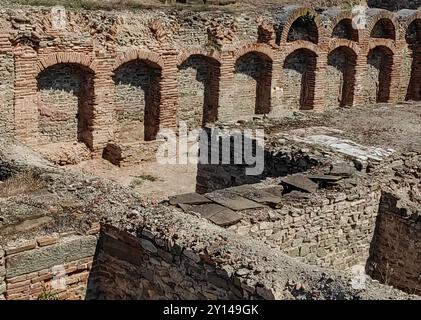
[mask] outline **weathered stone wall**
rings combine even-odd
[[[310,199],[285,196],[280,209],[252,209],[242,212],[243,220],[229,229],[241,234],[263,241],[271,247],[309,264],[344,269],[358,264],[365,265],[369,255],[370,244],[374,231],[380,196],[380,192],[368,189],[361,188],[357,190],[350,190],[346,192],[333,193],[325,198],[319,198],[313,195],[309,197]]]
[[[244,133],[244,131],[238,130],[237,134],[232,134],[232,131],[226,131],[208,127],[204,129],[204,138],[199,141],[200,154],[207,155],[197,166],[196,187],[196,192],[200,193],[204,193],[235,186],[257,183],[269,177],[280,177],[295,173],[303,172],[320,164],[321,157],[291,144],[286,144],[280,149],[273,148],[273,151],[268,144],[264,147],[261,141],[257,143],[256,136],[250,136]],[[245,154],[244,150],[248,150],[249,154],[263,156],[264,160],[264,166],[261,173],[252,175],[247,174],[247,170],[253,168],[258,168],[255,163],[251,163],[253,159],[245,159]],[[229,148],[229,158],[223,159],[221,155],[228,150],[225,148]],[[241,142],[239,145],[241,149],[237,149],[237,144],[236,139]]]
[[[367,270],[372,277],[380,281],[411,293],[417,294],[421,294],[421,220],[418,212],[412,212],[405,208],[397,206],[397,198],[389,194],[384,194],[381,200],[375,235],[373,239],[370,256],[367,266]]]
[[[14,112],[13,108],[14,94],[14,74],[15,72],[13,55],[9,53],[3,53],[0,49],[0,103],[2,116],[0,122],[0,134],[3,136],[12,136],[14,128]]]
[[[90,146],[92,142],[89,139],[89,132],[93,115],[91,114],[93,89],[89,73],[75,65],[65,64],[58,64],[47,69],[40,73],[37,80],[39,94],[38,98],[39,122],[39,140],[41,144],[45,144],[57,142],[69,142],[78,141],[85,142]]]
[[[84,299],[88,289],[87,284],[93,261],[97,243],[97,236],[93,235],[79,236],[72,234],[55,235],[51,234],[32,240],[9,244],[0,250],[0,298],[2,294],[6,300],[63,299]],[[93,234],[99,230],[93,230]]]
[[[382,8],[395,11],[400,10],[405,8],[408,9],[413,9],[415,10],[420,8],[421,6],[421,1],[419,0],[402,0],[398,1],[392,0],[368,0],[367,3],[370,7],[377,8]]]
[[[98,299],[162,299],[179,300],[208,299],[212,300],[221,299],[250,299],[259,297],[259,292],[263,292],[270,288],[259,288],[256,294],[256,288],[249,286],[241,279],[231,275],[230,269],[200,263],[202,258],[192,250],[175,245],[172,249],[168,247],[168,239],[155,239],[152,233],[145,230],[138,237],[109,226],[104,226],[100,239],[100,247],[97,257],[98,270],[96,284]]]
[[[109,143],[119,144],[154,139],[159,128],[177,126],[177,120],[185,120],[195,126],[216,120],[227,121],[248,119],[259,113],[275,117],[301,109],[322,110],[340,105],[358,105],[368,102],[391,102],[419,99],[418,88],[419,61],[408,49],[408,40],[405,36],[410,24],[421,20],[420,12],[407,10],[397,14],[377,9],[367,9],[367,30],[348,30],[344,23],[340,32],[335,26],[352,17],[349,12],[331,9],[318,13],[303,7],[288,6],[275,12],[266,11],[239,15],[225,13],[178,11],[167,9],[160,11],[145,10],[134,13],[68,11],[62,22],[57,24],[49,8],[4,9],[0,15],[1,34],[0,43],[2,79],[0,85],[2,89],[1,102],[4,125],[4,131],[33,146],[72,139],[87,144],[95,156],[100,156]],[[329,53],[339,47],[347,49],[347,56],[356,56],[356,61],[348,64],[346,72],[339,66],[340,73],[329,67]],[[71,93],[69,89],[69,68],[81,69],[89,80],[75,82]],[[367,60],[370,50],[380,48],[391,57],[386,63],[375,64],[376,58]],[[60,102],[60,108],[75,109],[76,100],[80,100],[78,126],[68,111],[65,115],[55,110],[55,103]],[[381,91],[377,100],[373,95],[379,78]],[[54,69],[56,80],[52,81],[44,77]],[[341,87],[349,89],[338,102]],[[133,67],[142,65],[143,71]],[[355,80],[344,81],[355,76]]]

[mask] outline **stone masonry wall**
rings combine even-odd
[[[88,289],[87,285],[94,258],[97,242],[96,234],[99,229],[92,229],[93,235],[78,236],[73,233],[66,234],[41,236],[33,240],[20,241],[6,245],[0,252],[0,296],[8,300],[64,299],[76,300],[85,298]]]
[[[0,38],[1,106],[4,132],[34,146],[72,137],[87,144],[95,156],[101,156],[106,145],[126,143],[129,138],[140,144],[142,134],[146,140],[154,140],[159,128],[174,128],[179,120],[204,124],[215,120],[228,121],[248,119],[260,113],[274,118],[301,109],[320,111],[339,105],[360,105],[367,102],[397,102],[409,98],[417,100],[418,62],[411,64],[412,58],[405,35],[410,24],[421,20],[421,12],[408,10],[396,13],[375,9],[367,9],[367,29],[343,37],[332,36],[335,26],[343,20],[353,18],[350,12],[330,9],[318,13],[303,7],[287,6],[275,11],[252,12],[238,16],[234,14],[165,9],[161,11],[140,10],[135,13],[108,12],[68,11],[59,25],[49,8],[4,8],[0,13]],[[83,107],[79,113],[84,119],[77,130],[74,119],[53,122],[47,110],[52,98],[69,108],[76,103],[77,89],[65,92],[69,66],[76,67],[90,74],[89,88],[82,99]],[[340,88],[340,75],[327,68],[329,53],[338,48],[345,48],[358,58],[347,73],[355,76],[355,87],[345,94],[347,103],[336,103]],[[194,68],[179,68],[191,56],[202,56],[213,61],[212,70],[192,74]],[[128,63],[143,64],[160,74],[152,79],[136,79],[131,68],[118,69]],[[59,94],[53,86],[39,87],[37,81],[40,74],[53,69],[57,71],[55,85],[62,83]],[[371,50],[389,53],[386,63],[374,63],[378,58],[367,59]],[[371,31],[379,29],[379,20],[390,30],[384,34]],[[378,79],[382,80],[378,100],[373,95]],[[326,90],[328,82],[338,82],[332,93]],[[315,18],[310,24],[302,23],[309,14]],[[137,133],[131,137],[123,132],[133,130]],[[408,87],[412,93],[407,97]],[[185,80],[195,77],[195,81]]]
[[[152,232],[143,231],[141,236],[136,237],[110,226],[104,226],[100,239],[100,249],[97,256],[98,271],[95,280],[98,299],[166,299],[177,300],[208,299],[212,300],[221,299],[249,299],[259,297],[254,288],[245,284],[240,278],[230,279],[229,271],[210,265],[200,264],[201,257],[191,250],[176,246],[169,250],[167,239],[154,239]]]
[[[396,207],[397,199],[391,195],[385,194],[382,198],[379,214],[377,218],[377,223],[375,235],[372,244],[370,258],[367,266],[367,270],[371,276],[381,282],[398,288],[410,293],[421,294],[421,219],[417,212],[408,212],[408,209]]]
[[[12,136],[14,128],[14,112],[13,108],[14,92],[14,75],[15,71],[14,66],[14,59],[12,54],[8,53],[2,53],[0,50],[0,103],[2,116],[0,122],[0,134],[4,136]]]
[[[365,265],[368,258],[371,241],[374,231],[380,196],[380,192],[368,189],[360,188],[360,190],[349,191],[330,195],[325,198],[310,197],[310,199],[289,197],[285,195],[281,209],[255,209],[242,212],[243,220],[229,229],[241,234],[263,241],[271,247],[278,249],[290,256],[310,264],[339,269],[345,269],[358,264]]]

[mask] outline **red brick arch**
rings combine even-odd
[[[385,19],[391,22],[391,23],[394,27],[395,39],[396,43],[400,39],[399,34],[399,24],[397,16],[393,13],[389,11],[385,10],[379,10],[379,12],[373,16],[371,18],[368,22],[366,28],[366,33],[365,35],[366,39],[370,39],[370,36],[374,27],[380,20]]]
[[[417,11],[419,10],[416,11],[406,19],[402,21],[401,22],[402,27],[401,30],[400,39],[405,39],[410,25],[417,20],[421,21],[421,11]]]
[[[345,39],[332,39],[329,46],[329,52],[330,52],[340,47],[346,47],[352,50],[353,50],[358,56],[360,52],[360,48],[359,44],[353,41]]]
[[[54,65],[59,64],[74,64],[82,66],[88,69],[92,72],[95,72],[95,63],[90,56],[85,54],[73,52],[57,52],[59,53],[54,53],[46,55],[41,57],[37,62],[38,71],[40,72]]]
[[[332,38],[333,32],[337,26],[345,20],[350,20],[352,26],[352,22],[354,18],[352,12],[346,11],[341,11],[338,15],[333,18],[328,25],[326,31],[326,33],[328,33],[329,38]],[[354,29],[358,39],[357,42],[364,36],[363,31],[363,30],[358,29]]]
[[[192,56],[201,56],[212,59],[220,64],[221,64],[221,60],[220,53],[214,50],[205,50],[201,48],[188,48],[190,49],[184,51],[178,55],[177,62],[177,66],[179,66],[188,59]]]
[[[298,7],[290,11],[286,22],[284,23],[280,37],[280,44],[284,44],[288,42],[287,41],[288,35],[293,23],[300,17],[309,13],[315,16],[315,23],[317,28],[318,36],[318,43],[321,43],[325,36],[321,19],[318,13],[314,9],[307,7]]]
[[[284,57],[288,56],[292,53],[297,50],[304,49],[311,51],[317,55],[315,56],[319,56],[321,52],[320,47],[317,45],[307,41],[299,40],[292,43],[287,47],[283,51]]]
[[[136,60],[143,60],[153,64],[157,66],[162,69],[164,68],[164,62],[161,56],[158,54],[148,50],[133,50],[135,49],[127,51],[116,58],[116,62],[113,69],[115,70],[122,65],[128,62]]]
[[[250,43],[238,49],[234,52],[234,59],[235,61],[246,54],[251,53],[255,53],[259,55],[263,55],[266,59],[273,61],[274,59],[274,52],[271,46],[265,44],[251,43]]]

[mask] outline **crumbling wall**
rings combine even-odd
[[[251,209],[243,212],[243,221],[229,228],[238,233],[263,241],[271,247],[278,249],[289,255],[307,263],[322,266],[343,269],[359,264],[364,266],[368,258],[371,240],[373,236],[378,208],[380,192],[364,188],[352,191],[333,193],[326,198],[321,199],[313,195],[297,197],[285,195],[279,209]]]
[[[14,82],[15,78],[14,59],[13,55],[9,53],[4,53],[0,51],[0,98],[1,114],[2,114],[0,122],[0,134],[3,136],[13,136],[14,122],[14,110],[13,106],[14,96]]]
[[[384,193],[381,200],[375,235],[372,242],[370,256],[367,266],[367,270],[371,276],[381,282],[398,288],[410,293],[421,294],[421,220],[418,212],[412,212],[406,208],[399,206],[397,197],[390,194]]]
[[[7,244],[0,252],[0,299],[2,295],[8,300],[50,300],[55,299],[68,300],[84,299],[88,290],[88,279],[90,275],[97,243],[97,236],[93,235],[78,236],[73,233],[64,234],[58,235],[51,234],[39,237],[33,240],[20,241],[16,243]],[[99,230],[91,230],[94,235]]]

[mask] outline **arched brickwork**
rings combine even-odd
[[[329,93],[326,97],[328,107],[339,107],[352,106],[354,102],[357,56],[356,52],[348,46],[339,46],[329,53],[326,73],[328,89],[327,92]]]
[[[235,59],[234,76],[234,93],[236,106],[234,106],[236,113],[239,117],[251,118],[254,114],[268,114],[271,109],[271,89],[273,61],[272,58],[272,51],[262,50],[257,51],[252,49],[252,47],[247,47],[241,49],[234,54]],[[263,45],[261,48],[265,48]]]
[[[379,38],[390,39],[395,41],[399,41],[399,23],[396,15],[386,10],[374,9],[368,10],[369,16],[368,21],[366,27],[366,41],[369,41],[368,38]]]
[[[308,110],[314,108],[316,71],[317,65],[317,55],[315,51],[310,50],[307,48],[298,48],[291,53],[285,58],[283,66],[283,79],[282,84],[283,88],[284,104],[293,108],[294,109]]]
[[[128,51],[127,51],[117,57],[115,62],[114,69],[115,70],[122,65],[128,62],[138,60],[142,60],[147,62],[153,64],[157,65],[160,68],[164,68],[164,61],[162,57],[158,54],[154,52],[146,50],[137,50],[133,49]]]
[[[304,7],[295,7],[288,10],[288,15],[286,19],[282,24],[280,33],[278,37],[277,43],[280,44],[294,41],[299,40],[304,40],[309,41],[313,43],[318,44],[323,37],[323,28],[320,17],[317,12],[310,8]]]
[[[219,100],[220,66],[219,61],[214,58],[200,54],[194,53],[190,55],[179,64],[178,85],[180,96],[180,101],[178,113],[178,119],[187,122],[189,128],[197,128],[217,120],[217,116]]]
[[[120,62],[125,61],[114,70],[113,80],[115,88],[114,108],[117,122],[116,139],[121,142],[129,142],[153,140],[155,139],[159,129],[159,115],[161,100],[162,61],[150,53],[142,54],[136,53],[135,57],[144,57],[143,59],[139,58],[127,60],[135,55],[125,55],[124,59],[117,60]]]
[[[368,75],[367,84],[368,93],[367,94],[368,103],[382,103],[389,102],[391,99],[392,86],[394,62],[394,51],[390,47],[384,46],[376,46],[370,50],[367,56],[367,77]]]
[[[42,60],[42,68],[37,77],[37,97],[38,123],[38,144],[45,144],[59,142],[72,142],[76,141],[84,143],[90,148],[93,149],[93,139],[92,135],[94,112],[94,72],[88,67],[88,63],[82,64],[70,62],[64,63],[59,61],[66,61],[69,59],[61,59],[58,54],[56,60]],[[84,62],[76,59],[69,61],[75,61]]]
[[[214,60],[219,64],[221,63],[221,57],[219,52],[215,50],[204,50],[201,48],[189,48],[189,50],[186,50],[179,54],[177,58],[177,66],[179,66],[186,61],[189,57],[194,55],[198,56],[200,55],[201,56],[210,58]]]
[[[343,18],[334,24],[334,26],[331,35],[332,38],[345,39],[357,42],[359,41],[359,30],[355,29],[354,30],[352,19],[352,17],[345,17],[347,18]]]
[[[47,68],[57,64],[73,64],[82,66],[91,70],[91,72],[95,72],[96,65],[89,55],[84,54],[75,52],[60,52],[56,53],[47,54],[40,57],[37,62],[38,71],[40,72]]]
[[[407,87],[405,99],[408,100],[421,101],[421,17],[415,18],[417,19],[412,19],[406,30],[405,38],[410,51],[411,59],[411,63],[410,76],[409,83]]]

